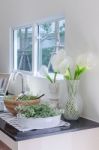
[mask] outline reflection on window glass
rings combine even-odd
[[[39,55],[38,60],[38,68],[39,70],[41,66],[44,65],[48,66],[49,64],[50,59],[54,52],[55,54],[56,50],[60,50],[60,49],[64,48],[65,32],[65,21],[62,17],[62,19],[58,19],[50,22],[46,22],[42,24],[42,23],[38,25],[38,57]],[[52,68],[50,65],[49,70],[51,72],[52,72]]]
[[[65,20],[61,20],[60,22],[59,20],[59,30],[60,42],[61,45],[64,45],[65,35]]]
[[[13,40],[14,48],[14,69],[28,71],[32,71],[32,27],[22,27],[24,28],[19,28],[14,30],[13,32],[14,36],[14,42]]]

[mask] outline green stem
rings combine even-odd
[[[53,81],[49,75],[47,73],[46,77],[52,84],[53,82]]]
[[[54,72],[54,84],[56,81],[57,72]]]

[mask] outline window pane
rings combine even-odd
[[[55,47],[50,47],[52,48],[48,48],[42,49],[42,65],[48,66],[49,68],[49,72],[53,72],[53,70],[51,64],[49,63],[50,61],[51,56],[52,56],[55,51]]]
[[[46,23],[39,25],[39,45],[38,43],[39,47],[39,68],[43,65],[44,65],[48,66],[50,58],[53,52],[54,52],[56,48],[56,44],[55,29],[55,22],[49,22],[47,23]]]
[[[64,48],[65,35],[65,20],[61,20],[60,22],[59,20],[59,33],[60,39],[60,43]]]
[[[56,42],[55,37],[55,22],[51,22],[53,23],[47,23],[39,25],[39,36],[40,42],[39,40],[40,44],[39,42],[40,46],[41,48],[42,46],[42,48],[55,46]]]
[[[42,65],[44,65],[48,66],[50,62],[49,62],[51,57],[56,51],[57,50],[62,49],[60,48],[64,48],[65,31],[65,20],[63,19],[58,19],[60,20],[55,20],[51,22],[46,22],[43,24],[39,24],[38,27],[38,51],[39,55],[38,60],[38,71]],[[51,72],[52,72],[52,68],[50,65],[49,70]]]
[[[50,22],[46,23],[39,25],[39,32],[41,37],[45,36],[45,35],[54,33],[55,31],[55,22]]]
[[[14,30],[14,68],[18,70],[31,71],[32,71],[32,27],[24,27],[26,28],[22,28]]]
[[[44,65],[48,66],[49,61],[52,53],[53,53],[54,49],[54,47],[50,48],[46,48],[42,49],[42,65]]]

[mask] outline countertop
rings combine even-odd
[[[0,118],[0,130],[3,132],[15,141],[19,141],[31,139],[45,136],[49,136],[53,135],[58,134],[69,132],[74,132],[76,131],[88,129],[95,128],[99,127],[99,123],[83,118],[80,118],[76,121],[67,121],[71,123],[71,126],[70,127],[66,127],[64,126],[52,128],[39,130],[34,130],[23,132],[19,131],[12,126],[10,125]]]

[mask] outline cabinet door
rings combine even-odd
[[[93,128],[95,129],[81,130],[83,131],[73,132],[72,137],[72,150],[99,150],[99,128]]]
[[[28,140],[22,141],[18,143],[18,150],[72,150],[71,139],[72,134],[70,133],[62,133],[64,134],[59,134],[46,137],[36,138],[38,139]]]
[[[64,133],[62,134],[55,135],[53,136],[49,136],[49,137],[44,139],[43,141],[42,139],[42,150],[72,150],[71,140],[72,138],[71,139],[72,135],[71,133]]]

